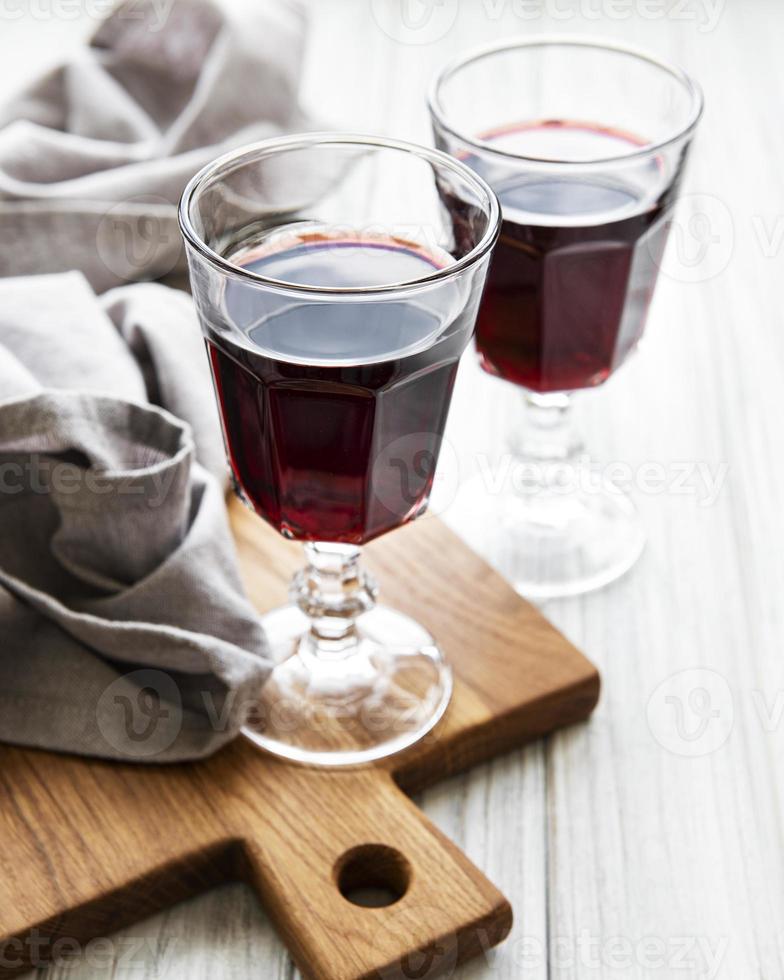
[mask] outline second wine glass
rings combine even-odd
[[[610,582],[631,567],[642,550],[645,535],[631,501],[589,466],[571,423],[572,393],[603,384],[627,359],[642,337],[689,146],[703,107],[700,89],[684,72],[653,57],[616,44],[553,36],[511,41],[481,49],[448,66],[435,81],[428,100],[437,144],[486,178],[502,201],[503,223],[477,325],[477,350],[484,370],[523,389],[520,424],[511,445],[520,471],[514,488],[490,496],[476,481],[463,498],[470,515],[493,514],[483,526],[501,568],[524,595],[541,598],[584,592]],[[459,200],[449,202],[458,237],[471,225]]]

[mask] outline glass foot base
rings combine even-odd
[[[380,605],[356,618],[354,631],[347,639],[314,645],[309,620],[295,604],[270,612],[263,619],[276,665],[242,733],[266,751],[296,762],[321,766],[340,766],[364,764],[401,751],[421,739],[443,716],[452,693],[452,675],[432,637],[416,621]]]
[[[491,493],[480,477],[463,485],[454,504],[444,514],[477,551],[485,555],[524,597],[537,600],[581,594],[600,588],[616,580],[634,565],[644,548],[645,534],[636,509],[626,495],[608,485],[600,486],[590,492],[574,489],[565,494],[522,495],[511,492]]]

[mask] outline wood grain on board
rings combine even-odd
[[[0,975],[11,976],[43,957],[57,939],[81,944],[224,881],[243,880],[253,886],[304,975],[321,980],[350,980],[397,975],[411,956],[424,956],[429,977],[502,941],[512,924],[510,904],[457,847],[436,829],[406,795],[558,727],[586,718],[596,703],[600,682],[593,666],[437,519],[425,519],[368,547],[367,562],[380,581],[385,602],[419,619],[438,638],[457,675],[455,697],[442,724],[422,742],[381,765],[348,771],[320,771],[278,762],[241,739],[205,763],[165,767],[122,766],[7,748],[0,750],[0,836],[3,842],[3,873],[0,877],[0,937],[6,940]],[[283,601],[290,576],[302,554],[235,502],[230,510],[244,576],[251,597],[263,611]],[[382,908],[359,907],[348,898],[358,889],[383,890],[394,903]],[[33,950],[33,937],[47,939]]]

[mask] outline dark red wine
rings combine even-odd
[[[482,365],[489,372],[538,392],[559,392],[595,386],[604,382],[636,346],[643,332],[668,231],[668,210],[675,193],[674,184],[664,187],[656,158],[628,167],[629,182],[564,170],[563,176],[553,177],[552,172],[494,179],[490,166],[475,156],[466,161],[493,185],[504,209],[501,236],[493,257],[477,324],[476,342]],[[608,157],[629,150],[629,143],[639,144],[633,137],[592,126],[552,122],[509,127],[482,136],[507,151],[553,158]]]
[[[338,295],[331,303],[281,295],[279,299],[230,281],[223,302],[227,323],[207,323],[207,343],[231,467],[239,494],[271,524],[289,538],[361,544],[417,516],[425,508],[431,487],[459,358],[470,337],[474,310],[449,318],[420,298],[349,302]],[[234,263],[266,277],[304,285],[333,287],[385,285],[424,278],[454,259],[445,253],[436,253],[396,239],[351,239],[292,225],[292,229],[231,256]]]

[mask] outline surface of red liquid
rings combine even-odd
[[[220,324],[207,330],[207,344],[229,458],[238,493],[268,522],[291,539],[361,544],[417,516],[427,505],[459,358],[468,341],[473,324],[463,314],[447,324],[431,309],[415,300],[318,303],[286,300],[271,316],[268,310],[244,336]],[[264,276],[303,284],[341,286],[408,281],[434,274],[445,259],[393,241],[369,242],[321,240],[317,234],[286,249],[249,251],[233,260]],[[234,308],[243,322],[250,322],[247,306],[255,301],[250,293],[232,295],[231,282],[226,293],[227,318]]]

